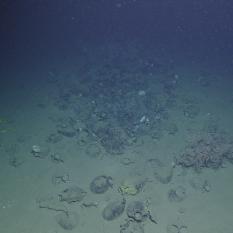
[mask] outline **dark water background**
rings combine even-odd
[[[195,1],[187,0],[180,0],[176,1],[168,0],[61,0],[54,1],[34,0],[12,1],[4,0],[1,4],[1,72],[6,71],[12,73],[30,69],[40,71],[45,67],[54,66],[63,62],[71,63],[80,55],[79,51],[84,45],[88,47],[95,47],[112,42],[123,44],[135,41],[147,50],[157,48],[172,58],[181,57],[187,62],[208,63],[232,72],[233,32],[233,2],[224,0],[199,0]]]

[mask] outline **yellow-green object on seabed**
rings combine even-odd
[[[126,195],[136,195],[138,192],[138,190],[134,184],[130,184],[126,182],[123,183],[123,184],[119,186],[119,189],[118,189],[121,194]]]

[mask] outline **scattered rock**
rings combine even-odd
[[[205,179],[204,179],[201,177],[195,177],[190,180],[190,184],[195,190],[200,191],[203,193],[206,192],[210,192],[211,190],[211,186],[209,182]]]
[[[50,152],[49,148],[45,147],[46,148],[43,148],[38,145],[33,145],[31,150],[31,154],[32,153],[34,157],[39,158],[44,158],[48,156],[49,154],[49,150]]]
[[[175,135],[178,131],[178,128],[176,124],[174,123],[169,123],[168,125],[167,123],[166,129],[167,133],[171,135]]]
[[[233,146],[230,147],[232,148],[228,151],[226,151],[226,154],[225,152],[224,156],[228,162],[232,163],[233,165]]]
[[[158,181],[163,184],[168,184],[172,179],[174,172],[174,168],[175,166],[173,164],[169,165],[163,163],[158,159],[156,159],[152,158],[147,160],[148,165],[153,169],[155,178]]]
[[[179,228],[175,225],[173,224],[169,224],[167,227],[167,233],[179,233]]]
[[[32,148],[31,152],[34,156],[41,153],[41,149],[39,145],[33,145]]]
[[[123,129],[120,127],[113,127],[110,125],[106,125],[100,127],[95,130],[97,131],[94,131],[95,134],[98,138],[102,146],[108,154],[115,155],[122,154],[126,146],[127,144],[128,146],[127,136]]]
[[[140,222],[145,221],[148,216],[148,211],[146,211],[145,207],[143,202],[139,201],[133,201],[128,204],[126,212],[127,212],[127,216],[133,220],[137,222]]]
[[[167,227],[167,233],[187,233],[187,226],[183,225],[173,224],[169,224]]]
[[[127,221],[126,223],[121,225],[120,228],[120,233],[144,233],[144,228],[142,224],[143,223],[140,223],[132,221]]]
[[[77,226],[79,221],[79,217],[77,213],[75,212],[69,212],[65,213],[64,212],[57,214],[55,217],[56,222],[65,230],[72,230]]]
[[[103,155],[100,147],[97,143],[92,143],[88,145],[87,144],[86,153],[87,155],[92,158],[102,158]]]
[[[57,174],[52,176],[52,183],[55,185],[63,183],[67,183],[70,182],[69,174],[67,173],[63,173],[65,174]]]
[[[200,110],[199,106],[195,103],[189,102],[191,103],[186,103],[184,107],[183,112],[185,117],[193,119],[194,118],[198,116],[200,111]]]
[[[124,199],[121,200],[113,201],[108,204],[104,209],[102,213],[103,218],[108,221],[114,220],[123,214],[125,208],[126,202],[126,200]]]
[[[146,91],[144,90],[139,90],[138,93],[139,96],[145,96],[146,95]]]
[[[14,155],[10,157],[9,160],[9,164],[15,168],[16,168],[23,164],[25,161],[22,157]]]
[[[155,211],[151,211],[151,210],[147,204],[145,205],[143,202],[139,201],[133,201],[128,204],[126,212],[128,217],[129,217],[130,221],[141,222],[142,222],[148,219],[149,220],[153,223],[157,224],[157,219],[154,214],[152,214],[150,213]]]
[[[100,193],[105,193],[109,188],[110,187],[114,186],[113,185],[112,181],[112,177],[103,175],[99,176],[96,176],[98,177],[94,178],[90,184],[90,189],[93,193],[102,194]]]
[[[46,141],[49,143],[55,144],[56,143],[60,142],[62,139],[62,135],[55,133],[51,133],[48,137]]]
[[[58,212],[62,212],[67,213],[68,211],[66,207],[63,203],[61,203],[57,197],[52,196],[48,196],[48,197],[39,198],[37,201],[37,203],[39,206],[39,208],[42,208],[55,211]]]
[[[57,132],[62,135],[66,137],[69,137],[70,138],[75,136],[77,132],[76,131],[70,124],[61,124],[57,126]]]
[[[81,188],[77,186],[72,186],[62,191],[59,195],[60,201],[64,201],[68,203],[77,202],[79,202],[83,200],[86,195],[86,192]]]
[[[86,208],[95,207],[97,208],[99,205],[99,203],[97,202],[92,201],[90,202],[84,202],[83,201],[82,206]]]
[[[186,197],[186,192],[185,188],[181,186],[177,186],[176,188],[170,189],[168,193],[168,197],[169,201],[174,202],[179,202],[183,201]]]
[[[89,142],[93,135],[92,136],[88,130],[79,130],[79,132],[77,136],[78,136],[78,142],[77,140],[78,145],[83,146],[81,145],[86,145],[88,142],[89,144]],[[94,158],[96,156],[94,156],[95,154],[93,150],[93,155],[92,153],[92,149],[94,148],[90,148],[90,154],[88,154],[89,152],[88,150],[89,146],[87,146],[87,149],[86,153],[92,157],[92,154]],[[90,147],[92,147],[92,144],[90,144]],[[97,143],[93,143],[93,145],[95,144]]]
[[[158,168],[154,171],[154,175],[156,179],[157,180],[161,183],[163,184],[167,184],[172,180],[174,168],[173,166],[167,167],[169,166],[160,166],[162,167]]]
[[[120,160],[120,163],[126,166],[130,165],[131,164],[135,163],[136,162],[132,159],[127,157],[123,158]]]
[[[55,163],[64,163],[64,161],[62,157],[60,157],[62,156],[56,153],[51,153],[50,158],[51,156],[51,161]]]
[[[211,191],[211,187],[210,183],[206,180],[205,180],[202,187],[203,192],[210,192]]]

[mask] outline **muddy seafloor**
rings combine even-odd
[[[1,95],[0,138],[0,185],[0,230],[5,233],[24,233],[101,232],[121,233],[132,232],[191,233],[201,232],[210,233],[231,233],[233,228],[232,218],[233,214],[233,190],[232,186],[233,168],[232,120],[233,110],[231,83],[226,73],[198,64],[190,66],[182,60],[171,62],[167,56],[144,54],[142,50],[129,47],[115,56],[116,49],[113,44],[110,49],[96,49],[95,53],[86,51],[85,57],[79,57],[75,66],[58,65],[59,69],[49,68],[43,70],[42,79],[20,79],[13,85],[8,85]],[[145,209],[134,210],[141,212],[134,218],[128,214],[127,207],[134,201],[141,201]],[[95,187],[90,186],[97,176],[100,176]],[[39,75],[27,71],[28,76]]]

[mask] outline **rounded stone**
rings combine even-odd
[[[94,193],[99,194],[104,193],[110,188],[108,187],[112,187],[112,178],[109,176],[102,175],[100,176],[96,176],[98,177],[94,178],[90,184],[90,190]]]
[[[126,202],[125,199],[121,199],[123,200],[119,200],[111,202],[105,207],[102,213],[103,218],[108,221],[109,221],[113,220],[117,218],[121,215],[123,214],[125,207]]]
[[[79,187],[74,185],[75,186],[71,186],[62,191],[59,195],[59,197],[60,201],[64,201],[68,203],[77,202],[79,202],[83,200],[86,195],[86,193],[83,189]]]
[[[60,225],[59,226],[65,230],[70,230],[70,231],[74,229],[77,225],[79,220],[79,217],[77,213],[75,212],[70,212],[64,213],[66,212],[62,212],[58,214],[55,217],[56,222]]]

